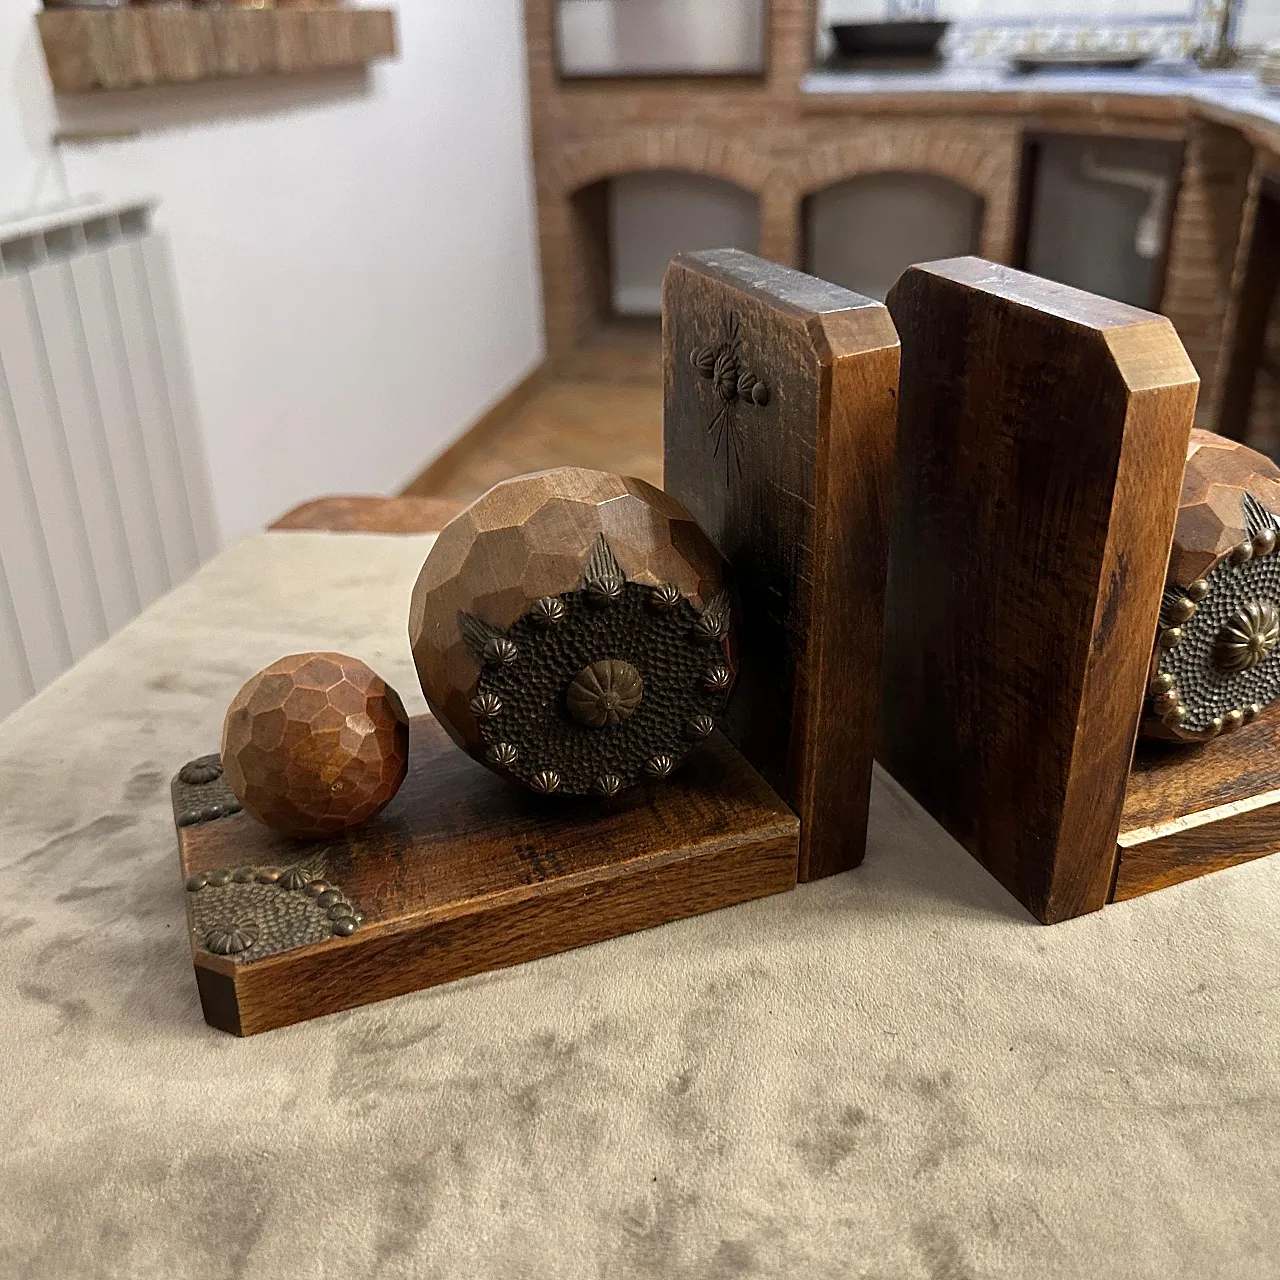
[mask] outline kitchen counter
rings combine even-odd
[[[1197,113],[1247,129],[1251,127],[1280,145],[1280,95],[1269,92],[1252,73],[1233,71],[1204,71],[1199,68],[1156,64],[1131,70],[1043,70],[1020,75],[1004,67],[946,67],[936,70],[897,72],[814,70],[801,80],[801,93],[812,110],[846,109],[860,102],[869,110],[914,112],[962,108],[1020,112],[1053,108],[1087,109],[1089,102],[1111,113],[1163,117]]]

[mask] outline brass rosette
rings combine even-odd
[[[1164,591],[1143,723],[1144,736],[1184,742],[1204,742],[1251,721],[1280,696],[1280,566],[1277,550],[1280,521],[1248,492],[1242,501],[1247,535],[1232,551],[1218,560],[1203,577],[1184,585],[1172,584]]]

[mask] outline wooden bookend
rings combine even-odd
[[[902,339],[902,394],[886,620],[881,759],[888,770],[1043,923],[1058,921],[1103,907],[1112,894],[1121,821],[1199,382],[1169,320],[973,257],[911,267],[891,292],[888,304]]]
[[[245,1036],[791,889],[796,881],[799,824],[795,817],[723,736],[712,736],[668,782],[634,788],[608,803],[541,797],[505,782],[457,749],[434,719],[411,720],[408,776],[391,803],[370,822],[324,840],[299,841],[279,834],[241,812],[213,756],[190,764],[174,781],[173,794],[193,960],[205,1019],[214,1027]]]
[[[898,340],[886,308],[873,300],[735,249],[682,254],[667,269],[663,296],[665,489],[686,506],[729,562],[741,604],[741,675],[726,721],[726,732],[801,818],[800,880],[811,880],[856,866],[864,855],[877,704],[898,372]]]

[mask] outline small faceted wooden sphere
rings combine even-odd
[[[361,660],[332,652],[311,652],[284,657],[252,677],[231,702],[224,723],[221,758],[226,781],[246,812],[272,828],[298,837],[318,837],[333,834],[368,820],[393,798],[406,776],[409,740],[408,719],[399,695]]]
[[[501,482],[443,529],[421,571],[412,598],[408,635],[428,706],[456,742],[494,770],[543,794],[609,796],[642,781],[664,778],[712,729],[734,682],[730,605],[721,556],[681,504],[644,481],[576,468],[562,468]]]

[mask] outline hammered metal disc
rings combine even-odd
[[[1273,553],[1238,562],[1226,555],[1204,577],[1208,587],[1191,618],[1180,626],[1177,644],[1158,649],[1158,667],[1154,677],[1162,693],[1175,692],[1177,701],[1168,715],[1176,715],[1179,732],[1211,736],[1235,723],[1225,718],[1254,704],[1265,707],[1280,697],[1280,655],[1274,652],[1280,633],[1280,554]]]
[[[652,587],[624,581],[616,598],[602,605],[599,592],[585,588],[560,595],[566,615],[554,628],[538,624],[528,611],[507,630],[520,658],[510,666],[485,666],[479,678],[478,695],[493,694],[501,704],[501,713],[478,721],[487,759],[537,791],[546,791],[541,773],[554,772],[558,779],[557,793],[566,795],[613,794],[612,779],[618,779],[618,791],[646,778],[665,777],[696,743],[688,727],[702,716],[713,721],[733,680],[720,646],[707,641],[729,627],[727,599],[700,628],[703,615],[683,597],[668,610],[654,610]],[[604,705],[605,687],[621,694],[612,709]],[[666,763],[661,770],[649,767],[656,759]],[[608,791],[599,783],[609,778]]]

